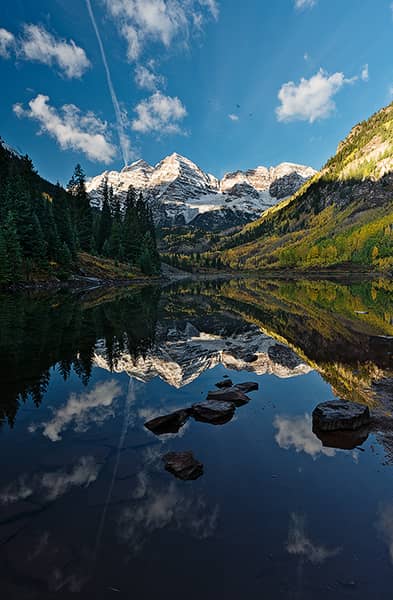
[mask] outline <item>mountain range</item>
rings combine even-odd
[[[153,347],[144,355],[136,358],[125,352],[118,357],[115,367],[110,367],[106,354],[106,348],[103,342],[96,345],[93,364],[103,369],[124,372],[142,382],[147,382],[157,377],[176,388],[181,388],[195,380],[204,372],[221,364],[226,368],[235,371],[247,371],[258,375],[271,374],[281,378],[289,378],[309,373],[313,369],[307,365],[289,348],[277,343],[275,339],[261,332],[256,325],[239,322],[239,330],[233,331],[228,337],[224,329],[217,330],[217,320],[214,324],[213,333],[211,327],[202,327],[201,331],[193,322],[181,320],[168,327],[157,327],[157,338]],[[223,326],[224,318],[219,325]],[[232,319],[226,315],[227,321]]]
[[[262,166],[250,170],[228,173],[221,179],[206,173],[190,160],[174,152],[153,167],[143,160],[137,161],[119,171],[106,171],[87,181],[87,188],[93,207],[100,207],[102,200],[102,187],[106,179],[114,192],[123,202],[130,184],[148,200],[156,223],[161,226],[187,225],[209,231],[223,229],[244,224],[256,219],[266,210],[281,200],[290,196],[295,192],[310,178],[317,172],[311,167],[289,163],[282,163],[278,166],[269,168]]]

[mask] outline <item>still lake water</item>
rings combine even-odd
[[[320,402],[337,397],[364,402],[389,421],[393,395],[393,283],[385,281],[345,284],[326,281],[269,281],[241,280],[217,283],[183,283],[165,289],[145,288],[0,297],[0,456],[0,581],[1,599],[70,598],[79,593],[84,599],[118,598],[207,599],[240,599],[393,598],[393,428],[376,426],[358,438],[321,440],[312,432],[311,410]],[[259,388],[228,424],[217,426],[189,420],[177,435],[156,436],[143,426],[148,419],[200,401],[226,375],[235,383],[257,381]],[[191,450],[204,465],[204,474],[195,481],[181,481],[166,471],[161,458],[167,451]]]

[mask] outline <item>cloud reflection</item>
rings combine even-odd
[[[0,503],[4,505],[22,501],[36,495],[41,496],[43,500],[52,501],[65,494],[73,487],[87,487],[97,479],[100,467],[92,456],[84,456],[79,459],[78,463],[68,470],[65,469],[41,474],[35,474],[30,477],[24,474],[0,491]]]
[[[305,527],[305,517],[296,513],[292,513],[291,516],[289,528],[288,539],[286,545],[287,552],[292,555],[304,558],[314,565],[322,564],[327,559],[338,555],[341,551],[341,547],[333,548],[328,548],[324,546],[315,544],[306,534]]]
[[[378,515],[377,528],[388,547],[390,559],[393,565],[393,504],[387,504],[380,508]]]
[[[44,435],[54,442],[58,441],[62,439],[61,434],[67,427],[72,427],[74,431],[81,432],[87,431],[92,424],[97,425],[101,425],[109,418],[115,416],[113,405],[114,400],[120,396],[122,392],[120,385],[114,380],[111,380],[99,383],[90,391],[80,394],[71,394],[66,404],[54,411],[52,420],[38,424],[34,424],[29,427],[29,431],[33,432],[41,428]]]
[[[284,449],[295,449],[296,453],[304,452],[315,459],[321,454],[330,457],[335,456],[336,450],[332,448],[324,447],[321,441],[316,437],[312,431],[312,417],[307,413],[303,416],[285,416],[277,415],[274,420],[273,424],[277,431],[275,439],[279,446]]]
[[[121,511],[118,521],[118,531],[120,539],[129,545],[134,553],[138,553],[151,535],[155,532],[168,527],[188,533],[196,539],[203,540],[213,536],[217,528],[219,513],[219,506],[209,507],[201,494],[195,494],[194,489],[174,481],[167,482],[167,478],[162,476],[162,469],[160,453],[149,449],[145,464],[151,465],[149,471],[145,470],[139,472],[136,478],[136,482],[132,495],[131,503]],[[160,471],[159,478],[154,471],[156,466]]]

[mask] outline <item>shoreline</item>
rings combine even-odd
[[[343,271],[332,270],[312,271],[289,271],[267,270],[263,271],[198,273],[181,272],[173,273],[164,272],[160,276],[148,277],[137,277],[133,279],[102,279],[95,277],[77,276],[65,281],[56,280],[24,281],[5,286],[0,286],[0,293],[14,293],[26,291],[58,291],[62,289],[69,290],[81,290],[110,287],[126,287],[146,285],[156,285],[167,286],[173,283],[184,281],[206,281],[240,279],[272,279],[299,280],[303,279],[314,280],[324,279],[329,280],[361,282],[381,278],[390,278],[390,273],[370,271],[349,270]]]

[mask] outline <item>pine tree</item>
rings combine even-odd
[[[99,220],[97,236],[97,249],[99,253],[103,250],[103,247],[106,241],[108,241],[110,236],[112,225],[112,220],[111,209],[109,199],[109,191],[107,179],[105,177],[102,189],[102,208]]]
[[[72,195],[74,200],[74,211],[79,243],[81,249],[88,252],[91,247],[92,230],[93,222],[93,217],[89,199],[86,189],[85,174],[80,164],[77,164],[72,177],[68,185],[68,189]]]
[[[4,236],[1,230],[0,232],[0,284],[10,283],[12,280],[11,264],[10,263],[7,250],[7,244]]]
[[[10,275],[11,281],[18,281],[21,277],[22,255],[22,249],[19,240],[14,216],[11,210],[8,214],[4,224],[2,236],[4,240],[5,251],[7,256],[8,268]]]

